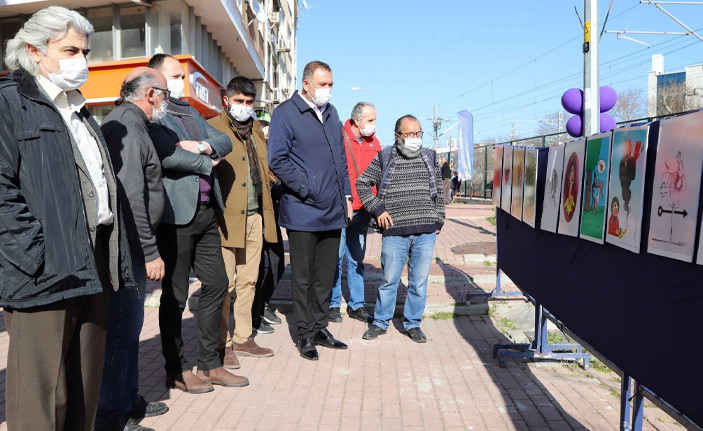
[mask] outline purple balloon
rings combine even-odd
[[[564,93],[561,99],[562,105],[566,111],[572,114],[578,115],[583,112],[583,90],[576,88],[571,88]]]
[[[580,115],[574,115],[567,121],[566,125],[566,129],[569,134],[574,137],[579,137],[583,135],[583,127],[582,120]]]
[[[616,128],[616,122],[614,118],[608,114],[606,113],[601,113],[600,116],[600,133],[605,132],[613,129]]]
[[[608,86],[601,86],[600,89],[600,112],[602,113],[607,111],[613,108],[617,101],[617,93],[612,87]]]

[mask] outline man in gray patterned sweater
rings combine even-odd
[[[384,270],[383,281],[378,292],[373,323],[363,335],[363,339],[371,340],[386,332],[395,310],[397,291],[402,271],[407,260],[409,267],[409,282],[407,299],[404,308],[403,325],[408,336],[415,342],[424,343],[428,339],[419,327],[425,306],[427,285],[436,236],[444,225],[445,213],[443,196],[438,186],[442,184],[441,171],[436,159],[436,153],[432,150],[422,148],[422,130],[419,121],[413,115],[406,115],[397,120],[395,127],[395,144],[377,154],[369,166],[355,183],[363,206],[374,215],[383,232],[381,263]],[[374,185],[378,185],[378,197],[371,193]]]

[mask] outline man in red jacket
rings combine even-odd
[[[342,296],[341,291],[342,260],[345,255],[347,260],[347,281],[349,292],[349,298],[347,302],[347,314],[352,318],[366,322],[369,316],[365,308],[364,287],[364,268],[363,261],[365,253],[367,226],[372,215],[363,208],[356,189],[356,181],[381,149],[379,140],[375,137],[376,117],[376,110],[372,104],[365,102],[359,102],[353,108],[351,118],[347,120],[343,128],[343,136],[345,143],[347,162],[352,191],[353,217],[347,229],[342,229],[335,281],[330,302],[330,322],[342,322],[340,310]]]

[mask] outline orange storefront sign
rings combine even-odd
[[[90,72],[88,82],[81,87],[81,91],[88,100],[88,105],[104,105],[113,103],[118,97],[122,83],[129,72],[136,67],[145,66],[148,62],[148,57],[110,62],[94,63],[89,65]],[[219,115],[222,105],[223,86],[213,77],[193,58],[189,55],[175,55],[184,67],[186,84],[183,98],[205,118],[209,118]]]

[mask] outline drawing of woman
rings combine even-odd
[[[578,157],[575,151],[569,158],[566,169],[567,175],[565,175],[564,192],[564,202],[563,206],[564,212],[564,218],[566,222],[570,222],[575,212],[576,201],[579,191],[576,179],[577,175],[577,165]]]

